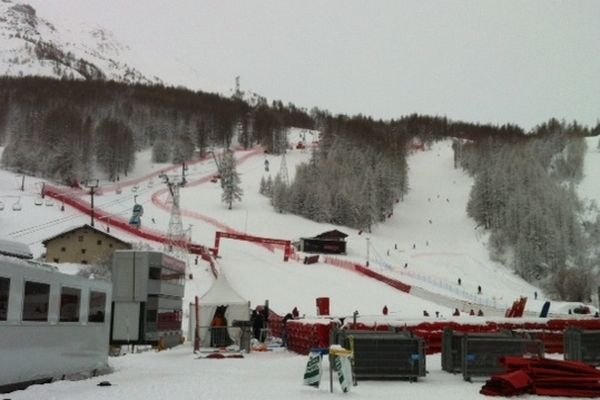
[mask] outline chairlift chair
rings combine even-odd
[[[142,216],[144,211],[143,206],[140,204],[135,204],[133,208],[133,214],[135,215]]]
[[[140,215],[133,214],[135,215],[132,215],[129,221],[129,225],[138,229],[140,228],[141,224],[141,220],[139,216]]]

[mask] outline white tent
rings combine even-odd
[[[226,306],[225,316],[227,323],[229,336],[238,344],[241,333],[240,329],[232,327],[232,322],[237,320],[242,321],[248,321],[250,318],[250,303],[236,292],[230,285],[224,274],[221,272],[210,288],[199,300],[199,334],[202,347],[210,347],[210,335],[209,328],[218,306]],[[196,319],[195,310],[195,305],[191,303],[190,308],[189,329],[188,336],[193,342]]]

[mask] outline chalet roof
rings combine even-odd
[[[32,259],[33,255],[28,245],[20,242],[12,241],[4,239],[0,239],[0,254],[2,255],[15,257],[23,259]]]
[[[341,239],[345,239],[348,235],[338,230],[332,230],[330,231],[324,232],[314,237],[314,238],[321,239],[335,239],[339,240]]]
[[[42,242],[43,245],[46,246],[48,242],[71,233],[73,233],[84,229],[88,229],[100,234],[106,237],[114,240],[118,242],[124,244],[129,245],[131,244],[120,239],[90,225],[84,223],[84,225],[76,227],[71,228],[58,234],[44,240]]]

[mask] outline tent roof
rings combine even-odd
[[[219,305],[232,304],[247,304],[249,301],[245,299],[233,289],[223,273],[221,272],[210,288],[200,299],[200,305],[205,304],[215,304]]]

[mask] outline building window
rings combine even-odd
[[[23,321],[47,321],[48,317],[48,312],[50,288],[50,284],[26,281],[25,284],[25,288],[22,317]]]
[[[149,270],[149,279],[152,280],[160,280],[161,278],[161,268],[159,267],[150,267]]]
[[[87,260],[81,260],[81,264],[87,264],[88,263]]]
[[[113,244],[111,243],[109,243],[109,248],[112,248],[113,246]]]
[[[83,242],[83,236],[79,236],[78,239],[79,242]]]
[[[90,291],[89,313],[88,320],[90,322],[104,322],[106,302],[106,293],[102,292]]]
[[[80,299],[81,295],[81,290],[79,289],[67,287],[63,287],[61,291],[60,306],[60,322],[78,322],[79,320]]]
[[[97,245],[102,245],[102,240],[97,240]]]
[[[63,246],[61,249],[61,252],[65,252],[66,250],[65,246],[64,248]]]
[[[54,258],[53,261],[55,263],[59,263],[59,258]]]
[[[81,253],[84,254],[86,253],[86,249],[81,249]]]
[[[147,310],[146,315],[146,321],[149,322],[156,322],[157,320],[157,311],[155,310]]]
[[[6,321],[7,319],[8,308],[8,304],[10,285],[10,278],[0,277],[0,321]]]

